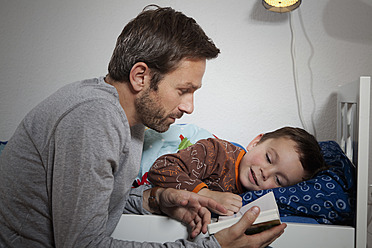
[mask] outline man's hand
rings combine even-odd
[[[244,233],[253,223],[257,217],[259,213],[259,207],[253,207],[247,211],[237,223],[228,228],[222,230],[216,233],[215,237],[221,246],[223,248],[241,248],[239,247],[249,248],[266,247],[270,244],[281,235],[286,227],[286,223],[282,223],[282,224],[269,229],[257,234],[251,235],[247,235]]]
[[[163,213],[175,219],[180,221],[185,224],[190,228],[190,237],[195,238],[200,232],[207,233],[207,226],[211,221],[211,214],[209,209],[217,213],[226,215],[227,211],[223,206],[212,199],[207,197],[202,196],[195,193],[183,190],[179,190],[170,188],[165,189],[161,188],[162,189],[157,190],[157,197],[160,209]],[[145,191],[144,194],[144,207],[146,207],[147,202],[146,200],[149,193]]]
[[[213,191],[206,188],[202,188],[197,194],[212,198],[213,199],[224,206],[228,211],[225,215],[231,215],[239,211],[242,205],[242,199],[239,195],[228,192],[223,192]]]

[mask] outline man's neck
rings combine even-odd
[[[119,100],[120,104],[124,111],[128,120],[129,124],[131,127],[135,125],[139,124],[139,122],[136,118],[135,102],[135,98],[136,96],[130,86],[130,83],[126,82],[120,82],[113,80],[108,74],[104,79],[105,82],[115,87],[117,91],[119,96]]]

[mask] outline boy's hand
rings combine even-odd
[[[213,199],[217,202],[224,206],[228,211],[225,215],[231,215],[239,211],[242,206],[242,198],[238,195],[228,192],[223,192],[213,191],[206,188],[202,188],[198,193],[199,194]]]
[[[247,211],[237,223],[228,228],[222,230],[216,233],[215,237],[221,246],[223,248],[241,248],[266,247],[278,238],[284,231],[286,224],[284,223],[278,226],[273,227],[260,233],[252,235],[246,235],[245,232],[253,223],[257,217],[259,213],[259,207],[253,207]]]

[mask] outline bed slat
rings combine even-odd
[[[358,171],[357,194],[357,208],[356,212],[357,216],[356,221],[356,248],[363,248],[367,247],[367,218],[368,196],[368,182],[369,148],[369,141],[370,119],[371,77],[361,77],[360,81],[359,118],[358,155]]]
[[[368,190],[368,178],[369,156],[370,107],[371,89],[371,77],[360,77],[360,80],[357,84],[353,83],[341,86],[339,89],[337,103],[337,140],[343,150],[348,157],[357,167],[357,199],[356,214],[355,247],[358,248],[366,248],[367,244],[367,224]]]

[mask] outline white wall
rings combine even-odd
[[[222,51],[220,57],[208,63],[202,90],[196,93],[196,111],[191,115],[183,118],[178,122],[192,122],[210,130],[222,138],[231,139],[244,144],[255,135],[261,132],[272,130],[284,125],[301,126],[297,109],[291,57],[291,34],[288,14],[279,14],[266,11],[259,1],[174,0],[170,1],[153,1],[162,6],[171,6],[195,18]],[[63,85],[76,80],[104,75],[117,37],[126,23],[140,12],[143,7],[152,2],[135,0],[118,1],[81,0],[67,1],[35,0],[31,1],[19,0],[1,0],[0,19],[0,83],[0,140],[7,140],[26,113],[40,101]],[[372,75],[372,3],[367,0],[315,0],[303,2],[299,9],[292,13],[299,87],[301,94],[303,115],[309,131],[313,133],[314,123],[318,140],[335,139],[335,95],[338,85],[358,80],[359,75]]]
[[[9,139],[19,122],[29,110],[61,86],[76,80],[104,75],[117,37],[126,23],[140,12],[144,6],[150,3],[173,7],[195,18],[222,51],[220,57],[208,63],[202,89],[196,93],[195,113],[182,119],[178,123],[192,122],[211,131],[220,137],[236,141],[244,145],[258,133],[272,130],[284,125],[301,126],[296,101],[291,54],[291,33],[288,14],[279,14],[266,11],[259,0],[236,0],[232,1],[212,0],[156,0],[152,1],[142,0],[111,1],[89,0],[0,0],[0,141]],[[310,133],[315,127],[318,140],[336,139],[336,96],[337,86],[358,80],[361,75],[372,75],[372,2],[368,0],[306,0],[292,14],[299,88],[301,93],[303,117]]]

